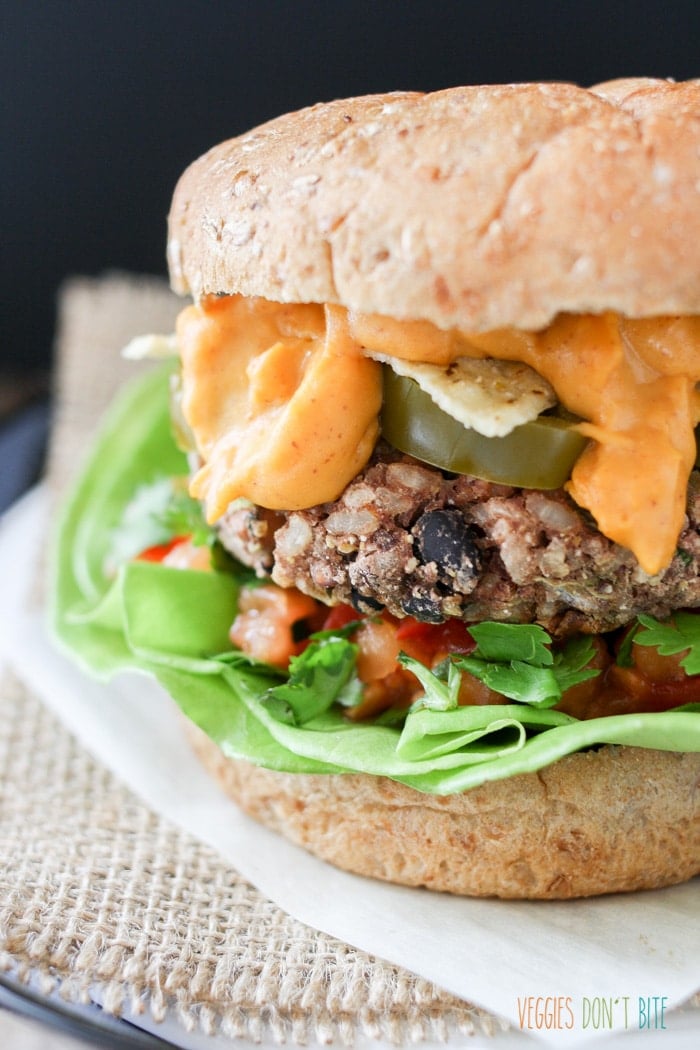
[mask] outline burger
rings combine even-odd
[[[154,674],[179,702],[199,756],[243,810],[329,862],[367,876],[466,895],[514,898],[566,898],[665,886],[700,873],[700,615],[700,488],[695,431],[700,415],[700,83],[627,78],[586,89],[559,83],[454,88],[430,94],[396,93],[334,101],[283,116],[205,153],[179,179],[169,216],[168,255],[172,288],[194,300],[179,315],[175,337],[144,337],[131,355],[175,354],[116,407],[62,523],[55,623],[62,640],[98,673],[136,665]]]

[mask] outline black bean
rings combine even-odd
[[[458,577],[461,583],[474,579],[480,574],[482,567],[482,559],[476,543],[476,530],[464,518],[458,509],[437,509],[424,512],[414,526],[413,531],[418,552],[422,561],[426,563],[434,562],[442,572],[451,577]]]
[[[403,611],[407,614],[423,622],[434,623],[443,623],[445,618],[441,611],[441,606],[439,598],[434,598],[424,593],[413,593],[402,602]]]
[[[358,612],[366,614],[381,611],[385,608],[383,604],[372,596],[361,594],[355,587],[351,587],[351,603]]]

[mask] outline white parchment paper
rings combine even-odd
[[[670,1012],[700,988],[700,879],[667,890],[574,902],[510,902],[464,899],[383,884],[335,870],[253,823],[226,800],[193,758],[182,734],[169,696],[142,674],[122,674],[108,685],[91,680],[51,645],[41,613],[24,611],[33,571],[34,553],[44,541],[45,495],[39,490],[8,514],[0,531],[0,623],[0,654],[58,715],[84,746],[159,812],[220,851],[253,884],[294,917],[377,956],[400,965],[512,1022],[518,1045],[533,1046],[533,1039],[557,1046],[571,1046],[595,1039],[606,1047],[700,1046],[699,1015]],[[611,1031],[624,1034],[610,1043]]]

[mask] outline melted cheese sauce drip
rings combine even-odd
[[[204,501],[209,522],[219,519],[233,500],[243,497],[270,509],[297,510],[336,498],[368,461],[379,434],[378,416],[381,405],[381,366],[365,357],[348,332],[345,310],[317,305],[286,305],[234,296],[208,299],[183,311],[177,321],[177,335],[183,370],[183,413],[204,463],[191,482],[191,493]]]
[[[459,356],[481,356],[526,362],[548,380],[567,409],[586,420],[578,429],[593,440],[576,463],[567,489],[576,503],[590,511],[602,533],[633,552],[645,572],[654,576],[671,562],[684,521],[687,484],[696,456],[694,428],[700,417],[696,384],[700,379],[700,317],[627,320],[610,313],[598,316],[561,315],[544,331],[532,333],[508,328],[483,334],[439,331],[425,322],[400,323],[384,317],[350,315],[350,328],[355,338],[364,345],[399,358],[447,364]]]
[[[700,379],[700,317],[674,317],[631,321],[615,315],[562,315],[540,333],[506,329],[480,334],[440,330],[426,322],[400,322],[384,317],[354,314],[333,306],[280,304],[235,296],[207,299],[180,314],[177,332],[183,367],[183,412],[204,462],[192,482],[192,494],[205,501],[209,521],[216,521],[239,496],[271,509],[297,510],[335,499],[365,465],[379,436],[378,416],[381,405],[381,367],[363,355],[363,348],[409,360],[445,365],[459,357],[486,357],[527,363],[550,382],[563,406],[585,420],[578,428],[592,440],[575,465],[568,487],[573,499],[592,514],[603,534],[632,551],[647,574],[657,574],[671,562],[683,524],[688,480],[696,455],[694,428],[700,416],[696,385]]]

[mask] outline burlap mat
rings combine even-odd
[[[113,1013],[150,1011],[157,1021],[173,1011],[186,1029],[258,1040],[351,1043],[361,1036],[406,1043],[500,1029],[494,1018],[396,966],[389,965],[294,921],[249,885],[215,852],[154,814],[89,755],[18,680],[6,678],[0,686],[0,967],[38,976],[45,991],[58,987],[67,1001],[85,1001],[96,984],[105,1007]],[[120,360],[118,350],[136,333],[171,330],[178,305],[161,282],[116,276],[71,282],[61,294],[54,435],[47,474],[59,496],[88,448],[100,411],[135,365]]]

